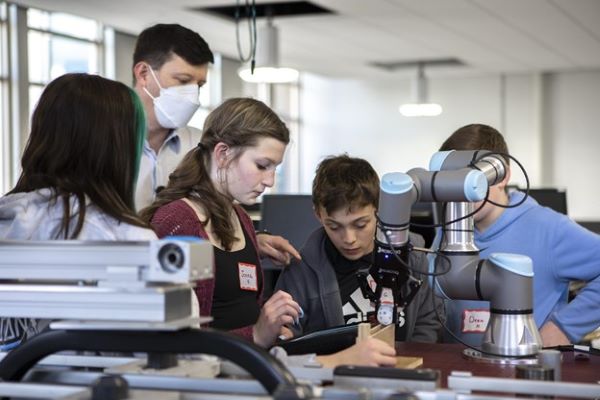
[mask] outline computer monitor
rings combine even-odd
[[[418,202],[413,205],[411,209],[411,213],[410,222],[411,222],[410,231],[421,235],[425,241],[425,247],[430,248],[434,240],[436,232],[435,228],[433,226],[437,220],[435,216],[435,203]]]
[[[265,230],[275,235],[279,235],[289,240],[292,245],[298,249],[302,247],[309,235],[321,225],[314,214],[311,195],[305,194],[269,194],[263,196],[261,207],[261,217],[259,225],[261,230]]]
[[[261,210],[261,217],[258,225],[260,230],[265,230],[275,235],[280,235],[289,241],[298,250],[300,250],[311,233],[321,225],[314,214],[311,195],[299,194],[267,194],[262,197]],[[265,282],[263,294],[263,298],[267,299],[272,293],[282,267],[275,265],[270,259],[263,259],[262,264]]]
[[[566,191],[553,188],[540,188],[536,189],[529,189],[529,195],[535,199],[540,205],[548,207],[560,213],[567,215],[567,204]],[[524,191],[522,188],[518,190]]]

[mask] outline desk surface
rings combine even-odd
[[[414,356],[423,357],[423,368],[428,368],[440,370],[442,375],[442,387],[447,387],[447,375],[453,371],[470,371],[476,376],[515,378],[515,366],[482,362],[466,358],[462,353],[465,347],[459,344],[440,344],[396,342],[397,354],[403,356]],[[600,379],[600,356],[592,355],[582,358],[576,357],[574,352],[563,352],[562,375],[562,381],[589,383],[597,383]]]

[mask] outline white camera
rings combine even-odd
[[[209,241],[201,240],[190,240],[174,237],[150,242],[150,260],[145,280],[149,282],[162,282],[185,283],[198,280],[211,278],[213,275],[213,251],[212,246]]]

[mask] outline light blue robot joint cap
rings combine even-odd
[[[464,193],[467,201],[473,202],[476,201],[480,201],[484,199],[486,195],[488,187],[487,179],[484,173],[478,170],[472,170],[466,175],[464,183]]]
[[[453,152],[455,150],[451,150],[449,151],[440,151],[434,154],[433,155],[430,160],[429,169],[431,171],[440,171],[442,167],[442,166],[449,154]]]
[[[385,174],[381,179],[380,188],[385,192],[389,194],[400,194],[405,193],[411,190],[414,184],[412,178],[408,175],[404,173],[398,172],[394,172]]]
[[[527,256],[519,254],[507,253],[492,253],[488,259],[498,266],[504,269],[515,273],[523,276],[532,277],[534,276],[533,267],[533,263],[531,258]]]

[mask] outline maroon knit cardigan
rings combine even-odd
[[[166,236],[193,236],[208,240],[208,236],[195,211],[184,200],[176,200],[161,207],[156,211],[152,219],[151,223],[158,237],[162,238]],[[195,292],[199,302],[200,310],[200,315],[210,315],[212,307],[213,296],[216,279],[212,278],[196,282]],[[260,267],[260,258],[257,251],[258,247],[256,236],[252,221],[246,212],[238,205],[233,206],[241,222],[242,227],[251,239],[259,261],[259,270],[263,273]],[[239,328],[231,331],[253,342],[252,325]],[[263,287],[261,286],[257,301],[262,306],[262,293]],[[261,280],[264,282],[264,275]]]

